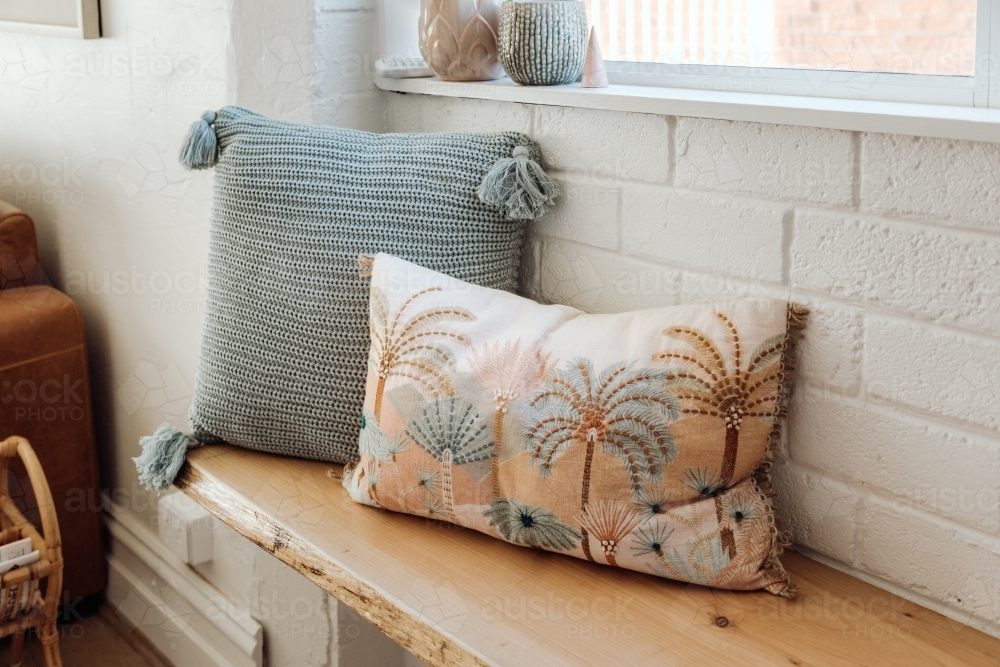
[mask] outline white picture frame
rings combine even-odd
[[[25,15],[24,6],[37,5],[37,0],[4,0],[0,5],[0,32],[18,32],[57,37],[84,39],[100,38],[101,34],[99,0],[46,0],[53,14],[76,17],[75,24],[71,25],[66,20],[57,23],[31,22],[19,19]]]

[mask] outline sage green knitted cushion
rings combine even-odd
[[[358,254],[388,253],[468,282],[509,291],[516,291],[525,222],[506,218],[510,206],[485,204],[477,193],[493,168],[494,187],[502,186],[540,171],[538,147],[526,136],[511,132],[491,134],[377,134],[274,120],[235,106],[203,116],[217,138],[217,150],[207,125],[193,127],[184,150],[202,152],[187,166],[208,167],[217,153],[207,301],[196,387],[189,415],[196,441],[223,441],[250,448],[337,462],[356,460],[369,342],[367,281],[359,278]],[[151,449],[146,457],[162,459],[168,455]]]

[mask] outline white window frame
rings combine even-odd
[[[610,81],[617,84],[847,99],[1000,108],[1000,66],[1000,0],[977,0],[975,72],[973,76],[913,74],[794,68],[752,67],[612,61],[606,63]]]
[[[606,61],[611,84],[711,91],[764,94],[989,108],[1000,108],[1000,0],[977,0],[975,76],[911,74],[829,70]],[[420,0],[379,0],[380,54],[418,55],[416,47],[416,26]]]
[[[77,20],[75,26],[69,26],[39,23],[29,23],[0,20],[0,32],[20,32],[55,37],[86,39],[95,39],[101,37],[100,15],[99,0],[75,0],[77,16]]]

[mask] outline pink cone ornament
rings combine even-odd
[[[600,88],[607,87],[609,83],[595,28],[592,27],[590,32],[586,56],[581,82],[582,88]]]

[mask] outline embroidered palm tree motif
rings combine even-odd
[[[396,492],[401,508],[406,509],[406,494],[403,488],[400,468],[397,457],[407,450],[406,439],[399,433],[392,439],[381,430],[371,411],[364,408],[360,423],[359,451],[366,464],[358,472],[358,481],[367,480],[367,491],[370,499],[379,505],[377,484],[383,480],[383,467],[392,464],[396,485]]]
[[[360,420],[359,451],[365,464],[357,471],[357,482],[365,482],[369,499],[377,506],[381,506],[378,498],[376,485],[381,481],[381,461],[387,456],[386,452],[389,446],[389,438],[379,427],[372,414],[369,410],[365,409]]]
[[[407,511],[407,493],[402,482],[402,474],[400,468],[399,456],[408,450],[407,440],[401,434],[397,434],[396,437],[388,441],[381,453],[385,458],[379,457],[380,465],[391,465],[394,475],[397,497],[400,507],[403,511]]]
[[[617,566],[616,557],[620,543],[640,523],[640,517],[631,506],[622,502],[601,502],[589,505],[581,512],[580,523],[599,542],[608,564],[612,566]]]
[[[724,512],[723,500],[720,494],[725,490],[725,486],[716,472],[706,467],[686,470],[682,478],[683,483],[697,492],[704,498],[713,498],[715,505],[717,520],[722,521]],[[723,528],[720,538],[723,549],[728,550],[729,555],[735,553],[735,539],[731,531]]]
[[[654,361],[680,364],[667,370],[666,388],[681,401],[683,415],[705,415],[721,418],[725,426],[725,443],[718,483],[720,487],[728,487],[733,480],[738,453],[740,432],[745,418],[755,418],[768,425],[773,425],[779,413],[778,389],[781,375],[781,359],[786,343],[786,334],[782,333],[765,339],[749,356],[744,367],[744,350],[738,329],[730,318],[721,312],[716,312],[716,317],[723,325],[729,350],[728,361],[716,343],[705,332],[689,327],[677,326],[664,329],[664,335],[687,344],[692,352],[661,351],[653,355]],[[724,531],[720,538],[723,550],[733,554],[736,545],[732,534]],[[717,518],[722,521],[722,508],[717,498],[716,505]]]
[[[411,420],[405,432],[411,440],[441,463],[441,484],[445,517],[457,523],[454,511],[453,466],[468,464],[489,459],[494,454],[494,447],[489,438],[488,429],[479,416],[478,410],[471,404],[454,398],[436,399],[422,410],[418,416]]]
[[[544,508],[530,505],[511,498],[501,498],[493,502],[489,509],[484,512],[484,516],[490,520],[490,525],[495,526],[507,541],[525,545],[563,551],[575,548],[582,535],[574,529],[562,523],[555,514]]]
[[[424,509],[429,517],[434,518],[440,518],[444,520],[453,520],[453,513],[449,513],[442,501],[436,497],[430,497],[424,499],[422,502]]]
[[[665,329],[663,335],[688,344],[692,352],[661,351],[653,355],[653,361],[676,363],[680,366],[666,369],[666,389],[681,401],[683,415],[707,415],[723,419],[725,426],[725,445],[720,476],[721,485],[728,486],[733,479],[738,452],[740,431],[745,418],[756,418],[767,424],[773,424],[778,415],[778,383],[781,373],[780,361],[785,348],[786,335],[782,333],[764,340],[750,355],[744,368],[744,351],[738,330],[730,318],[717,311],[716,316],[725,328],[729,351],[728,363],[721,350],[708,335],[694,328],[678,326]]]
[[[634,537],[633,550],[636,556],[642,556],[650,554],[654,554],[661,565],[665,568],[669,567],[664,551],[667,541],[674,531],[672,529],[668,531],[665,523],[659,524],[639,529]]]
[[[521,350],[521,340],[486,343],[481,351],[473,350],[470,360],[471,368],[484,388],[493,391],[495,406],[493,422],[493,438],[495,449],[491,472],[493,500],[500,498],[499,479],[499,469],[502,458],[504,420],[511,403],[518,399],[531,394],[541,386],[553,365],[548,354],[542,355],[537,341]]]
[[[553,371],[540,391],[528,404],[538,412],[526,425],[522,437],[523,445],[530,451],[529,462],[543,476],[548,476],[561,455],[572,446],[585,447],[585,460],[581,488],[580,511],[585,514],[588,506],[593,459],[598,448],[620,459],[628,476],[632,493],[637,497],[646,482],[660,482],[664,467],[676,458],[676,444],[667,424],[678,418],[679,405],[674,397],[664,391],[666,377],[662,371],[646,368],[634,369],[631,362],[615,362],[596,377],[590,362],[581,357],[567,363],[565,369]],[[586,527],[581,527],[582,547],[586,557],[593,562]]]
[[[395,312],[390,312],[387,295],[380,287],[374,285],[371,290],[370,313],[371,350],[368,363],[377,371],[378,377],[375,395],[374,416],[376,420],[380,419],[384,391],[387,380],[392,377],[407,378],[429,398],[454,395],[454,390],[450,372],[454,369],[455,362],[452,353],[443,342],[448,341],[467,346],[471,344],[467,335],[440,326],[443,322],[474,321],[477,317],[466,309],[453,306],[439,306],[413,312],[419,299],[444,290],[436,286],[423,289],[407,297]]]
[[[665,516],[668,520],[685,525],[691,535],[681,550],[664,548],[665,539],[653,529],[646,531],[640,529],[634,539],[633,550],[638,555],[654,553],[659,563],[672,578],[721,588],[738,575],[750,576],[759,568],[753,557],[757,554],[749,545],[768,543],[770,529],[752,489],[740,494],[727,494],[722,501],[724,509],[723,519],[711,531],[705,531],[698,517],[697,503],[690,503],[687,511],[668,511]],[[732,549],[724,548],[722,541],[724,532],[735,535]]]
[[[435,497],[440,486],[440,470],[433,470],[427,466],[420,465],[416,467],[417,476],[418,478],[414,488],[422,490],[425,496]]]
[[[760,510],[757,505],[748,499],[740,498],[734,498],[728,505],[726,515],[730,523],[736,525],[742,525],[746,521],[753,521],[761,518]]]
[[[706,467],[700,467],[686,470],[682,477],[682,481],[685,485],[699,493],[703,498],[714,497],[724,489],[724,485],[716,472]]]
[[[635,498],[633,502],[636,511],[644,523],[651,519],[666,512],[669,501],[669,494],[662,492],[658,484],[643,488]]]

